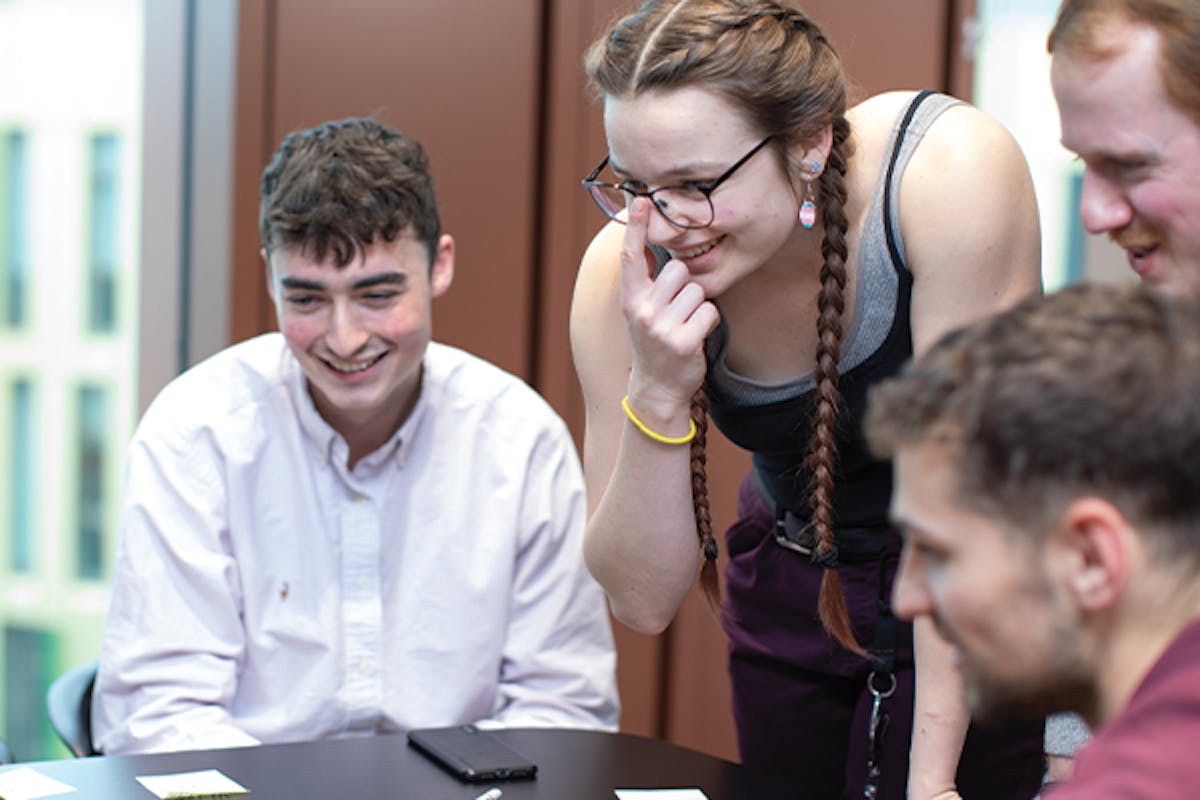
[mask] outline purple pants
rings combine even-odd
[[[821,627],[816,612],[821,570],[804,556],[778,546],[772,536],[773,516],[748,477],[739,489],[738,522],[726,533],[729,559],[723,624],[728,637],[733,706],[742,761],[746,764],[795,774],[805,800],[862,799],[868,755],[868,722],[873,698],[867,688],[870,663],[838,645]],[[1043,722],[1016,725],[970,727],[959,766],[956,784],[965,800],[1028,800],[1037,794],[1043,773]],[[913,705],[912,627],[909,623],[897,622],[896,692],[882,703],[887,718],[878,752],[882,773],[877,782],[879,800],[905,799]],[[889,532],[888,554],[882,562],[841,566],[838,570],[858,640],[869,648],[873,642],[881,598],[888,601],[900,551],[900,536]]]

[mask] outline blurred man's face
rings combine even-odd
[[[1113,20],[1102,33],[1120,44],[1118,55],[1101,61],[1070,53],[1056,53],[1053,58],[1052,84],[1060,112],[1063,145],[1078,155],[1085,167],[1080,212],[1083,225],[1090,233],[1105,233],[1126,252],[1129,265],[1143,280],[1176,295],[1200,295],[1200,125],[1167,98],[1160,74],[1159,35],[1152,27]]]
[[[960,504],[956,496],[958,458],[948,445],[935,443],[902,447],[893,460],[896,480],[891,515],[904,534],[905,544],[893,599],[896,614],[904,619],[929,616],[940,633],[957,651],[956,665],[962,674],[968,709],[979,718],[1041,715],[1064,707],[1086,693],[1086,673],[1077,657],[1077,619],[1056,583],[1041,539]]]

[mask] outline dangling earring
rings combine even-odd
[[[807,229],[811,229],[814,225],[816,220],[816,214],[815,195],[813,187],[815,177],[811,180],[806,181],[806,190],[804,200],[799,210],[799,221],[802,226]],[[816,161],[810,165],[810,172],[816,175],[820,170],[822,166],[820,162]]]

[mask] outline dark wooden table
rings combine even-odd
[[[76,788],[78,792],[53,796],[69,800],[155,800],[153,796],[134,777],[215,768],[250,790],[252,800],[472,800],[492,785],[502,788],[504,800],[614,800],[614,788],[700,788],[710,800],[803,800],[803,792],[792,780],[773,773],[751,769],[662,741],[632,735],[570,730],[518,729],[496,732],[507,744],[539,765],[534,780],[476,784],[462,783],[409,746],[403,734],[220,750],[30,762],[0,769],[28,766]]]

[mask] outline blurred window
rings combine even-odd
[[[93,134],[89,143],[90,178],[87,211],[89,223],[87,227],[88,310],[87,321],[89,330],[96,333],[110,333],[116,326],[117,287],[120,258],[119,247],[120,230],[119,225],[119,137],[114,133]]]
[[[21,379],[14,382],[11,387],[10,406],[10,467],[11,471],[10,494],[8,498],[10,527],[9,532],[11,570],[18,573],[29,573],[34,567],[34,471],[33,387],[29,381]]]
[[[25,217],[27,202],[27,148],[25,134],[19,130],[10,130],[0,135],[0,324],[14,328],[24,325],[27,317],[27,284],[26,241],[28,233]]]

